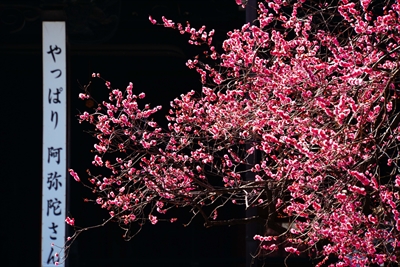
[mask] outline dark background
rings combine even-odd
[[[164,105],[163,113],[168,110],[169,100],[192,89],[199,90],[201,86],[199,77],[194,70],[189,70],[185,65],[185,61],[202,52],[206,48],[189,46],[187,35],[182,36],[176,31],[153,25],[148,20],[149,13],[160,22],[162,14],[177,22],[189,22],[196,28],[206,25],[208,30],[215,29],[214,46],[219,47],[226,36],[227,31],[240,27],[245,21],[245,12],[236,5],[234,0],[166,0],[162,1],[150,0],[134,1],[122,0],[6,1],[0,0],[0,71],[1,105],[0,148],[1,205],[0,266],[31,267],[40,266],[41,193],[42,183],[41,167],[42,115],[42,82],[41,21],[52,10],[63,11],[67,22],[68,48],[68,83],[70,116],[69,165],[81,174],[91,166],[94,139],[84,132],[88,127],[77,122],[75,115],[87,108],[77,96],[80,91],[80,86],[88,83],[93,72],[99,72],[117,88],[125,88],[129,82],[133,82],[135,92],[146,92],[146,101],[153,105]],[[145,267],[156,266],[171,267],[234,266],[241,267],[246,265],[246,232],[244,226],[224,227],[205,229],[199,217],[187,227],[182,226],[186,221],[145,226],[141,233],[128,242],[122,240],[123,231],[113,224],[83,233],[73,244],[69,259],[70,267],[86,266],[107,267],[126,266]],[[89,191],[69,178],[71,182],[69,188],[69,214],[76,219],[76,225],[88,226],[100,223],[108,215],[96,205],[82,202],[85,197],[92,197]],[[108,93],[102,83],[95,83],[92,88],[100,98]],[[222,216],[243,216],[239,211],[228,209]],[[268,267],[283,259],[268,259]],[[188,219],[187,210],[179,214]]]

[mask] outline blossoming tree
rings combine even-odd
[[[270,231],[261,232],[253,238],[260,241],[259,257],[281,248],[291,255],[304,253],[315,259],[316,265],[321,266],[329,262],[337,266],[387,265],[399,262],[400,232],[400,173],[399,169],[400,119],[399,111],[400,5],[398,1],[344,0],[269,0],[258,4],[258,18],[240,29],[229,32],[220,52],[212,44],[213,31],[206,31],[205,27],[198,29],[162,18],[162,24],[188,35],[190,44],[206,46],[204,54],[188,61],[187,66],[200,74],[203,85],[201,92],[190,91],[173,100],[167,116],[168,126],[165,130],[151,117],[162,108],[142,104],[145,93],[136,94],[131,82],[125,90],[114,89],[108,81],[109,99],[100,103],[94,111],[81,113],[79,120],[92,124],[97,138],[93,163],[97,170],[87,174],[97,204],[110,212],[110,220],[117,221],[129,237],[133,225],[154,224],[161,220],[178,220],[169,216],[169,210],[189,206],[194,215],[203,217],[206,226],[262,221]],[[244,208],[259,207],[259,214],[251,217],[220,220],[217,214],[229,202]],[[79,97],[86,99],[92,97],[88,85]],[[283,227],[277,218],[286,218],[288,227]],[[75,180],[80,181],[78,174],[69,170]],[[74,219],[67,218],[66,222],[74,226]],[[153,24],[158,22],[150,17]]]

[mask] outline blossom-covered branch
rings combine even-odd
[[[92,124],[98,141],[95,145],[96,154],[92,163],[101,169],[98,175],[87,172],[97,202],[129,233],[131,225],[155,224],[161,220],[177,221],[167,216],[172,208],[187,207],[204,218],[206,226],[261,221],[276,231],[274,236],[261,233],[253,238],[260,241],[260,257],[281,247],[289,254],[307,253],[320,266],[333,257],[337,266],[362,266],[393,263],[399,260],[400,232],[399,113],[399,78],[400,6],[397,1],[337,1],[273,0],[259,3],[257,20],[229,33],[220,50],[211,45],[214,31],[207,32],[204,25],[199,30],[162,18],[163,25],[189,35],[189,43],[208,47],[204,55],[188,61],[186,65],[200,74],[203,87],[201,92],[190,91],[173,100],[167,116],[168,127],[163,129],[151,118],[161,107],[140,106],[145,93],[135,94],[132,83],[123,91],[112,88],[109,82],[105,82],[110,91],[109,99],[101,103],[95,111],[81,114],[79,120]],[[230,203],[246,208],[257,207],[266,212],[251,218],[235,218],[219,221],[217,212]],[[286,218],[290,226],[286,229],[277,223],[276,217]],[[90,98],[90,88],[86,87],[81,99]],[[254,179],[244,179],[246,173],[253,173]],[[72,176],[79,181],[78,175],[71,170]],[[152,24],[158,23],[150,17]]]

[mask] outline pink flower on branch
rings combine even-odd
[[[79,98],[83,100],[91,98],[90,97],[90,96],[86,94],[80,93],[79,96]]]
[[[299,255],[300,253],[301,252],[296,249],[297,248],[291,247],[285,247],[285,251],[289,253],[295,254]]]
[[[75,220],[76,219],[72,218],[67,217],[65,220],[65,221],[68,225],[73,226],[75,225]]]
[[[69,169],[69,172],[71,176],[76,180],[74,181],[80,182],[80,179],[78,175],[73,169]]]
[[[152,225],[153,223],[153,225],[157,223],[158,221],[157,217],[152,215],[149,215],[149,219],[151,223]]]
[[[151,17],[153,16],[149,16],[149,20],[152,24],[156,24],[158,22],[156,20]]]

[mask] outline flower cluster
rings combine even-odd
[[[109,101],[105,101],[92,113],[85,112],[78,118],[93,125],[98,142],[94,145],[96,154],[92,163],[103,169],[102,175],[87,174],[97,196],[96,202],[123,226],[133,223],[157,223],[168,216],[168,210],[177,207],[192,207],[193,213],[202,216],[208,226],[220,224],[217,211],[229,202],[246,208],[258,207],[268,212],[268,216],[259,218],[275,231],[273,236],[256,235],[255,239],[260,241],[259,256],[274,251],[280,247],[290,254],[308,253],[320,266],[333,257],[337,259],[336,266],[364,266],[372,264],[386,264],[399,261],[400,231],[400,201],[399,146],[400,136],[399,95],[400,5],[395,1],[385,1],[383,12],[377,13],[373,1],[341,0],[337,6],[332,6],[334,2],[296,0],[259,2],[258,20],[252,25],[247,23],[240,29],[229,32],[222,46],[223,53],[218,53],[211,44],[214,31],[206,32],[204,25],[199,30],[162,18],[163,25],[189,35],[190,44],[208,46],[206,57],[217,61],[218,69],[202,62],[200,57],[187,61],[187,66],[196,70],[200,74],[203,85],[202,92],[191,91],[171,101],[171,109],[166,117],[169,123],[167,129],[161,129],[151,116],[162,108],[146,105],[140,110],[138,101],[145,98],[144,94],[134,95],[132,83],[123,91],[111,88],[111,83],[105,82],[110,91]],[[278,226],[277,216],[288,220],[289,228]],[[91,97],[87,86],[81,99]],[[71,169],[71,175],[79,182],[79,176]],[[153,24],[158,22],[150,17]]]

